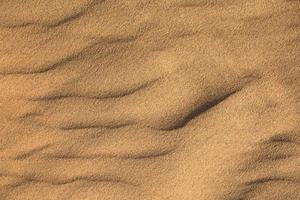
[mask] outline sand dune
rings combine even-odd
[[[300,111],[299,20],[299,1],[240,0],[139,0],[125,1],[117,0],[21,1],[0,1],[0,200],[211,200],[293,200],[300,199],[300,131],[299,115]]]

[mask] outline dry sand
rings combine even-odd
[[[8,0],[0,3],[0,200],[295,200],[300,199],[300,104],[300,45],[300,2],[296,0],[70,0]]]

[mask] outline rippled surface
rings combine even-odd
[[[1,200],[41,199],[52,200],[68,199],[77,200],[208,200],[262,200],[275,199],[294,200],[299,198],[299,174],[300,170],[299,147],[299,90],[300,86],[299,55],[299,1],[255,1],[219,0],[213,1],[191,0],[129,1],[107,0],[53,1],[18,1],[0,2],[0,196]]]

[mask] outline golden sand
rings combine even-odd
[[[292,0],[136,0],[22,0],[0,1],[0,200],[295,200],[300,199],[300,94],[300,27],[300,1]]]

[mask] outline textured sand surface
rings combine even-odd
[[[295,200],[300,199],[300,57],[300,2],[295,0],[73,0],[2,0],[0,4],[0,200]]]

